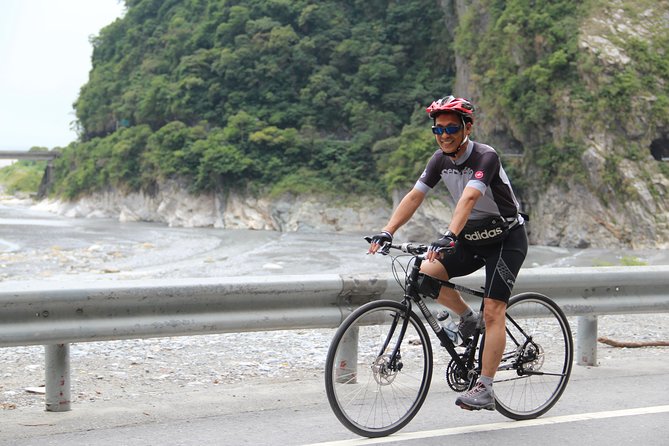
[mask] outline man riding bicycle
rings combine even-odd
[[[486,265],[484,320],[486,329],[481,376],[473,388],[456,399],[456,405],[468,410],[495,409],[495,403],[492,385],[495,373],[500,363],[506,340],[505,323],[505,310],[518,273],[527,253],[528,242],[520,207],[497,153],[492,147],[470,140],[474,119],[474,106],[466,99],[447,96],[432,103],[426,110],[433,123],[432,130],[439,148],[432,156],[425,169],[413,188],[402,200],[381,232],[373,237],[368,253],[374,254],[386,243],[392,241],[393,235],[401,226],[408,222],[423,201],[427,193],[443,180],[456,205],[451,221],[446,232],[431,244],[421,270],[425,274],[445,281],[451,278],[470,274]],[[442,286],[437,301],[460,316],[458,329],[463,340],[471,336],[476,327],[478,316],[463,299],[458,291]]]

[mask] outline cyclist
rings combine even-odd
[[[421,268],[423,273],[442,280],[467,275],[486,265],[484,320],[486,332],[481,376],[473,388],[456,399],[456,405],[468,410],[495,409],[492,382],[506,344],[505,313],[507,304],[518,273],[527,253],[528,242],[520,207],[496,151],[491,147],[471,140],[470,136],[474,122],[474,107],[467,99],[447,96],[432,103],[426,110],[433,123],[432,130],[439,148],[432,156],[425,169],[413,188],[401,201],[382,231],[373,237],[369,250],[370,255],[376,253],[384,243],[392,241],[394,233],[411,218],[430,190],[442,179],[456,204],[448,229],[436,241],[432,242]],[[456,290],[442,286],[437,301],[460,316],[458,327],[462,339],[469,339],[476,327],[478,316]]]

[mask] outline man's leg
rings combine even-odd
[[[457,313],[458,315],[463,313],[470,309],[469,305],[464,300],[459,292],[450,288],[442,286],[438,297],[437,302]],[[421,270],[423,273],[441,280],[446,281],[450,279],[444,265],[440,262],[426,262],[421,265]]]
[[[485,297],[485,303],[484,318],[486,326],[485,344],[483,348],[483,352],[481,376],[473,388],[456,399],[456,404],[465,409],[484,409],[493,410],[495,406],[493,386],[493,379],[503,355],[506,341],[506,332],[505,328],[506,320],[505,314],[507,305],[517,275],[526,256],[528,244],[525,228],[521,226],[511,231],[503,243],[501,251],[493,245],[494,251],[490,251],[486,259],[486,283],[485,287],[487,296],[492,296],[502,300]]]
[[[485,298],[484,316],[486,332],[482,363],[482,376],[493,378],[500,363],[504,351],[506,339],[505,322],[505,314],[507,305],[505,302],[489,298]]]
[[[478,320],[478,313],[473,310],[464,300],[458,291],[448,287],[441,287],[440,292],[437,298],[437,302],[454,312],[459,316],[460,320],[457,326],[457,330],[464,343],[474,333]],[[446,267],[442,262],[432,262],[430,263],[424,263],[421,267],[421,271],[426,274],[444,281],[450,280]],[[438,320],[443,320],[443,315],[437,314]],[[475,266],[472,270],[476,270]]]
[[[506,340],[505,321],[506,303],[495,299],[485,298],[484,316],[486,327],[485,344],[483,348],[482,369],[481,375],[473,388],[456,399],[456,404],[464,409],[473,410],[485,409],[494,411],[495,405],[494,394],[492,386],[493,380],[503,354]]]

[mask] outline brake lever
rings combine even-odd
[[[379,254],[384,255],[389,255],[391,247],[391,242],[385,242],[384,244],[378,252]]]
[[[385,242],[382,246],[377,252],[377,254],[384,255],[389,255],[392,243],[390,242]],[[370,236],[364,236],[363,238],[369,243],[371,244],[374,237]]]

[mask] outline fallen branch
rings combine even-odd
[[[600,342],[614,347],[623,348],[635,348],[648,347],[665,346],[669,346],[669,341],[658,341],[636,342],[627,342],[617,341],[607,338],[603,337],[599,337],[598,340]]]

